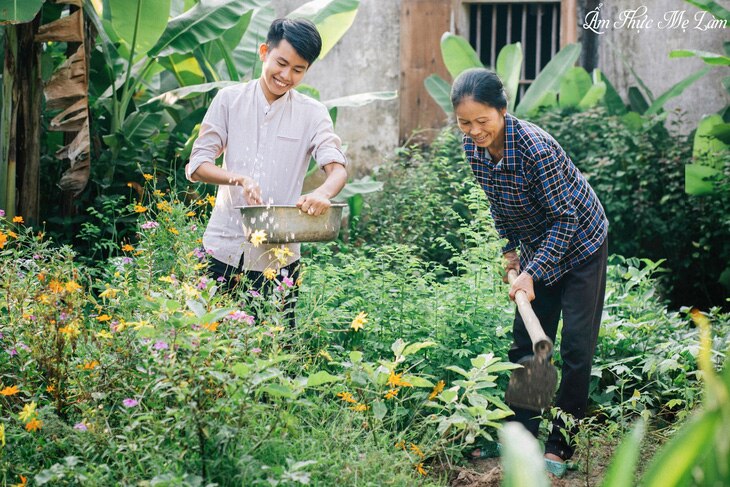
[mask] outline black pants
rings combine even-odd
[[[281,304],[281,309],[284,313],[287,325],[291,327],[295,326],[295,308],[299,290],[298,282],[300,267],[300,261],[296,261],[279,270],[277,276],[274,280],[267,279],[262,272],[247,270],[243,270],[243,255],[238,266],[232,266],[209,256],[208,274],[214,279],[223,278],[223,285],[227,291],[242,288],[244,299],[244,305],[250,304],[254,298],[248,291],[255,291],[261,294],[264,298],[268,298],[280,284],[284,276],[291,278],[294,284]],[[257,315],[257,309],[251,310],[257,322],[261,317]]]
[[[562,375],[555,402],[556,406],[578,419],[584,417],[587,406],[592,364],[598,336],[606,286],[607,240],[588,260],[562,276],[558,282],[548,287],[536,281],[534,288],[536,298],[530,303],[546,334],[554,341],[561,313],[563,320],[560,348],[562,363]],[[532,343],[518,311],[514,321],[512,346],[508,357],[513,362],[532,354]],[[545,452],[554,454],[566,460],[573,456],[573,447],[560,431],[566,425],[560,420],[555,420],[551,432],[545,445]],[[512,407],[516,415],[514,419],[522,424],[537,438],[540,420],[533,411]],[[575,433],[575,427],[569,433],[570,439]]]

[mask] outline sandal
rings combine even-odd
[[[561,462],[554,460],[544,458],[545,467],[548,472],[558,478],[561,478],[565,473],[568,467],[566,462]]]

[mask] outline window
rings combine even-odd
[[[469,23],[469,42],[476,50],[483,64],[495,68],[498,54],[503,46],[517,42],[521,42],[523,54],[523,62],[519,89],[516,102],[520,99],[529,85],[560,48],[560,27],[561,1],[527,1],[515,2],[504,0],[496,0],[489,2],[467,3]]]

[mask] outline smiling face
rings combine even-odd
[[[309,66],[308,62],[302,58],[286,39],[281,39],[276,47],[272,47],[266,44],[261,44],[259,51],[260,58],[263,63],[262,67],[261,82],[265,96],[270,103],[283,96],[286,92],[295,87],[301,82]]]
[[[504,133],[506,108],[497,109],[486,104],[476,101],[472,97],[468,97],[461,100],[455,108],[455,113],[459,129],[466,134],[470,136],[478,147],[487,147],[495,149],[502,149],[504,142]]]

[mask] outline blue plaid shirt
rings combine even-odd
[[[607,234],[608,224],[603,207],[589,184],[554,138],[538,127],[507,114],[505,120],[505,146],[503,159],[495,163],[486,148],[479,148],[467,134],[462,140],[467,159],[477,180],[487,195],[497,231],[507,242],[502,252],[513,250],[520,246],[520,266],[535,280],[552,286],[563,274],[585,261],[602,246]]]

